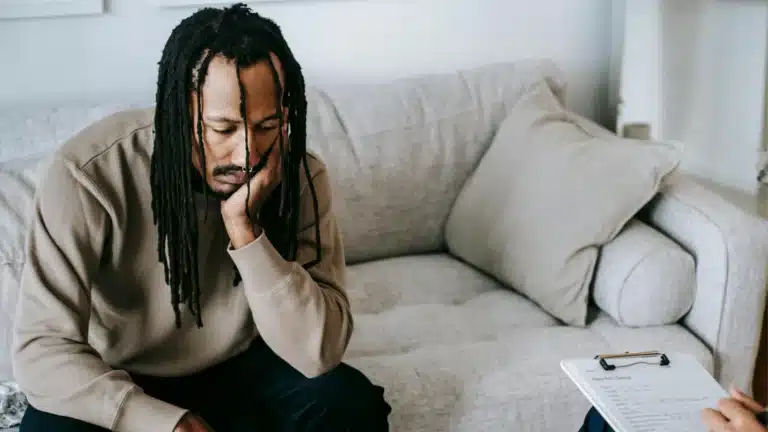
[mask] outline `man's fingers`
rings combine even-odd
[[[227,218],[234,219],[242,218],[246,216],[252,217],[257,213],[264,202],[282,180],[282,152],[278,143],[271,148],[266,160],[260,160],[259,164],[263,164],[263,168],[254,174],[249,178],[247,183],[242,185],[227,199],[225,204],[222,208],[222,212]],[[249,216],[246,212],[252,212]]]
[[[704,423],[706,425],[709,432],[725,432],[729,431],[728,419],[716,410],[709,408],[705,408],[702,412],[701,416]]]
[[[280,143],[276,141],[275,148],[269,156],[269,160],[265,169],[269,171],[272,176],[271,181],[275,183],[279,182],[282,176],[281,163],[283,151],[284,149],[280,148]],[[287,138],[284,133],[283,145],[287,151],[288,142]]]
[[[267,170],[262,170],[251,178],[249,181],[250,185],[250,194],[248,197],[248,207],[253,208],[258,203],[264,200],[270,191],[268,187],[269,183],[268,175],[265,171]],[[241,188],[241,190],[244,194],[248,194],[248,187],[244,184]]]
[[[269,160],[262,170],[258,172],[249,180],[250,186],[250,194],[248,197],[248,207],[252,209],[259,206],[267,197],[272,191],[280,179],[282,173],[280,167],[281,153],[276,146],[268,156]],[[246,194],[249,192],[245,184],[238,193]]]
[[[763,412],[765,408],[760,405],[759,403],[742,392],[734,388],[731,388],[730,393],[732,398],[744,405],[747,409],[751,410],[755,414]]]

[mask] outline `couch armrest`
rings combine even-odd
[[[690,251],[696,260],[696,297],[692,308],[681,322],[711,349],[714,355],[714,376],[724,387],[733,384],[750,393],[766,298],[766,281],[768,270],[768,223],[734,204],[685,175],[679,174],[672,177],[659,193],[643,210],[640,217]]]

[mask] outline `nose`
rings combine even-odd
[[[247,152],[248,166],[254,166],[258,161],[261,156],[258,149],[259,148],[254,132],[248,132],[247,148],[246,145],[245,132],[240,132],[233,141],[233,146],[231,158],[231,163],[242,167],[246,167],[246,154]]]

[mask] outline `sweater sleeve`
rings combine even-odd
[[[103,195],[81,170],[58,156],[51,164],[36,194],[26,248],[26,261],[23,272],[15,328],[13,363],[16,379],[31,404],[39,410],[84,421],[111,430],[132,432],[145,431],[172,432],[185,410],[146,395],[131,379],[127,372],[113,369],[102,361],[99,355],[88,343],[88,327],[90,315],[91,283],[98,270],[102,251],[110,228],[110,220]]]
[[[326,169],[322,168],[311,180],[317,196],[319,217],[316,222],[311,189],[306,185],[301,191],[297,258],[294,263],[284,260],[264,233],[249,244],[234,251],[230,245],[229,252],[242,277],[245,292],[257,328],[261,336],[274,352],[307,377],[318,376],[338,365],[341,361],[352,333],[353,322],[345,289],[345,261],[340,233],[332,210],[330,185]],[[316,258],[315,223],[320,227],[321,261],[305,270],[303,266]]]

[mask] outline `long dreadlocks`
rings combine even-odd
[[[211,60],[218,54],[235,62],[241,94],[241,117],[247,128],[246,98],[239,70],[265,60],[272,70],[281,132],[286,120],[280,107],[288,108],[289,146],[280,132],[275,151],[280,151],[283,171],[279,194],[273,192],[263,205],[258,218],[260,224],[283,258],[289,260],[296,260],[299,208],[299,168],[303,165],[312,195],[315,215],[316,259],[304,266],[309,267],[319,262],[321,253],[317,196],[310,177],[306,153],[306,115],[307,105],[302,72],[279,28],[274,22],[253,12],[241,2],[225,9],[204,8],[185,19],[174,29],[163,51],[159,67],[155,120],[155,140],[151,166],[152,209],[158,233],[158,256],[164,267],[166,282],[169,286],[177,327],[181,326],[180,304],[185,303],[199,326],[203,325],[201,313],[197,247],[198,237],[197,215],[194,202],[192,156],[194,126],[190,108],[192,91],[197,94],[197,137],[204,185],[206,174],[202,121],[202,89]],[[285,81],[284,89],[270,55],[275,55],[281,63]],[[246,172],[252,172],[247,154],[249,147],[246,133]],[[235,268],[234,285],[239,284],[240,276]],[[203,187],[204,196],[208,200],[208,191]]]

